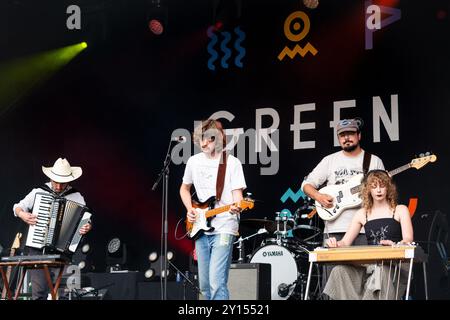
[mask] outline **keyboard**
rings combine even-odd
[[[52,203],[54,199],[50,194],[38,193],[35,196],[35,200],[32,213],[37,216],[37,224],[29,226],[29,231],[27,236],[26,245],[27,246],[39,249],[43,248],[45,244],[45,241],[48,235],[47,234],[49,228],[49,224],[51,216]]]
[[[26,255],[21,256],[17,256],[3,257],[0,260],[2,262],[9,262],[30,261],[44,261],[48,260],[63,261],[69,261],[70,259],[64,255],[58,254],[51,254],[47,255],[30,255],[26,256]]]

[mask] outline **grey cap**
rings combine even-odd
[[[336,132],[338,135],[343,132],[350,131],[355,132],[359,131],[360,123],[360,121],[356,119],[344,119],[340,121],[339,120],[338,124],[336,128]]]

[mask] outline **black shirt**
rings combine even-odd
[[[390,240],[394,242],[398,242],[402,240],[402,235],[400,222],[394,219],[395,212],[394,210],[393,216],[389,218],[383,218],[375,219],[368,221],[366,212],[366,224],[364,225],[366,237],[369,245],[379,245],[381,240]]]

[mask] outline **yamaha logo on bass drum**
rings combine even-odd
[[[263,252],[263,257],[265,257],[270,256],[268,257],[275,256],[283,256],[283,251],[270,251],[268,252]]]

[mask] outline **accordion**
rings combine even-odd
[[[72,201],[46,193],[36,193],[32,213],[37,216],[37,223],[29,227],[26,243],[27,246],[46,251],[56,251],[67,254],[70,254],[75,252],[81,240],[82,236],[79,232],[80,228],[85,224],[90,222],[91,215],[88,211],[88,208],[76,202]]]

